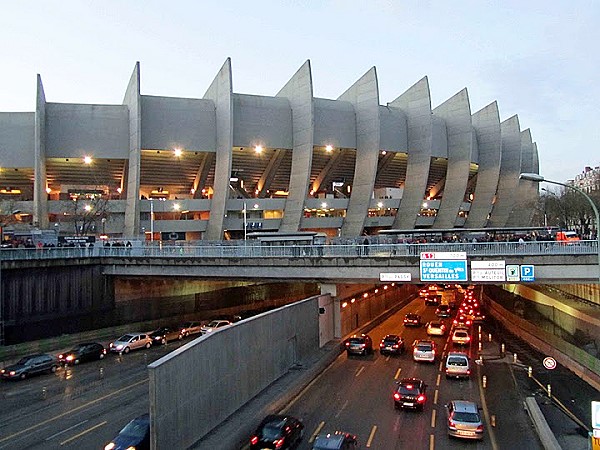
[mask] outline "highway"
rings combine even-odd
[[[344,352],[285,408],[285,412],[300,418],[305,424],[305,437],[299,449],[309,449],[318,431],[344,430],[357,435],[361,447],[386,450],[404,448],[419,449],[462,448],[466,445],[479,449],[542,448],[523,407],[518,385],[511,365],[500,361],[492,361],[482,366],[473,364],[474,372],[469,380],[446,379],[443,370],[444,355],[455,347],[448,342],[449,336],[431,338],[439,345],[435,364],[413,362],[411,348],[414,339],[427,337],[424,326],[416,328],[402,326],[405,313],[415,312],[423,316],[423,324],[435,318],[435,306],[425,306],[421,299],[416,299],[370,332],[375,350],[373,355],[348,357]],[[120,356],[111,354],[101,361],[87,363],[23,381],[0,383],[0,399],[4,408],[0,419],[0,448],[45,449],[103,448],[129,420],[148,411],[147,365],[187,341],[183,341]],[[483,409],[485,432],[482,442],[465,442],[447,437],[445,403],[455,398],[476,401]],[[392,395],[396,380],[405,377],[420,377],[427,383],[427,402],[423,412],[394,410]],[[382,356],[377,349],[382,337],[387,333],[403,335],[408,351],[401,356]],[[476,358],[479,335],[475,326],[470,346],[463,349]],[[497,349],[498,343],[483,338],[483,349]],[[488,377],[487,387],[482,386],[482,374]],[[488,336],[485,323],[482,336]]]

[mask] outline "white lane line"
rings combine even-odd
[[[432,428],[435,428],[436,416],[436,409],[432,410],[431,425]]]
[[[66,440],[60,443],[60,447],[72,441],[77,439],[86,434],[106,424],[107,422],[108,421],[104,421],[100,423]]]
[[[447,341],[443,349],[444,353],[447,349],[448,345]]]
[[[362,365],[359,370],[356,372],[355,377],[358,377],[365,369],[364,365],[363,367]]]
[[[312,443],[321,430],[325,424],[325,423],[323,420],[317,427],[311,436],[310,440],[309,438],[309,443]]]
[[[45,439],[47,441],[48,441],[54,438],[79,426],[89,421],[87,419],[83,421],[66,429],[56,433],[52,435]]]
[[[438,397],[439,391],[440,390],[436,389],[434,395],[434,404],[437,404],[438,402]]]
[[[436,382],[436,386],[439,386],[440,385],[441,375],[442,374],[438,374],[437,377]]]
[[[371,432],[367,441],[366,446],[368,448],[370,447],[377,429],[377,425],[373,425]]]
[[[394,378],[395,380],[399,379],[401,372],[402,369],[400,368],[399,367],[396,373]]]
[[[439,370],[441,372],[443,368],[443,361],[444,360],[440,361]]]
[[[338,418],[341,413],[345,408],[348,404],[349,402],[350,401],[346,400],[340,409],[336,414],[335,417]]]
[[[391,357],[391,356],[389,353],[386,358],[386,361],[389,361]]]
[[[435,438],[433,434],[430,435],[429,444],[429,448],[430,450],[434,450],[435,446]]]

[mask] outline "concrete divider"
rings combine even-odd
[[[290,368],[311,358],[319,349],[319,295],[251,318],[215,332],[200,337],[153,363],[149,367],[151,434],[151,449],[186,448],[191,446],[269,385],[285,374]]]
[[[527,411],[532,421],[540,439],[545,450],[563,450],[550,428],[534,397],[527,397],[524,403]]]

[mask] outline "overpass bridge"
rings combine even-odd
[[[514,242],[435,243],[415,244],[361,244],[353,243],[342,245],[261,245],[251,241],[226,241],[201,244],[167,245],[150,245],[135,241],[131,247],[113,247],[18,249],[1,249],[0,256],[3,270],[67,265],[94,264],[102,266],[102,274],[108,276],[199,277],[207,279],[279,280],[312,281],[331,283],[395,281],[415,283],[445,281],[488,283],[493,284],[506,281],[518,283],[522,280],[475,279],[473,269],[484,267],[531,267],[533,274],[526,282],[546,283],[597,283],[600,278],[600,271],[598,242],[594,240],[568,244],[561,242],[537,241],[520,243]],[[466,279],[449,278],[436,280],[422,278],[422,262],[425,255],[442,255],[442,259],[464,259],[466,270]]]

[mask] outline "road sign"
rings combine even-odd
[[[521,281],[526,282],[531,282],[535,281],[534,270],[534,265],[521,265],[520,268],[520,275]]]
[[[397,281],[404,282],[410,282],[411,280],[411,273],[380,273],[380,281],[388,281],[393,282]]]
[[[506,265],[506,281],[520,281],[520,272],[519,265]]]
[[[432,260],[430,259],[439,260],[467,260],[466,252],[455,251],[457,252],[421,252],[420,257],[421,260]]]
[[[543,360],[543,364],[545,368],[549,370],[553,370],[556,368],[557,364],[555,359],[551,357],[545,357]]]
[[[463,282],[468,280],[467,275],[467,260],[420,260],[420,278],[422,282],[441,282],[452,281]]]
[[[505,265],[505,260],[499,260],[497,261],[471,261],[471,281],[480,281],[501,282],[506,280]]]
[[[592,422],[592,427],[595,429],[600,429],[600,401],[593,401],[591,402]]]

